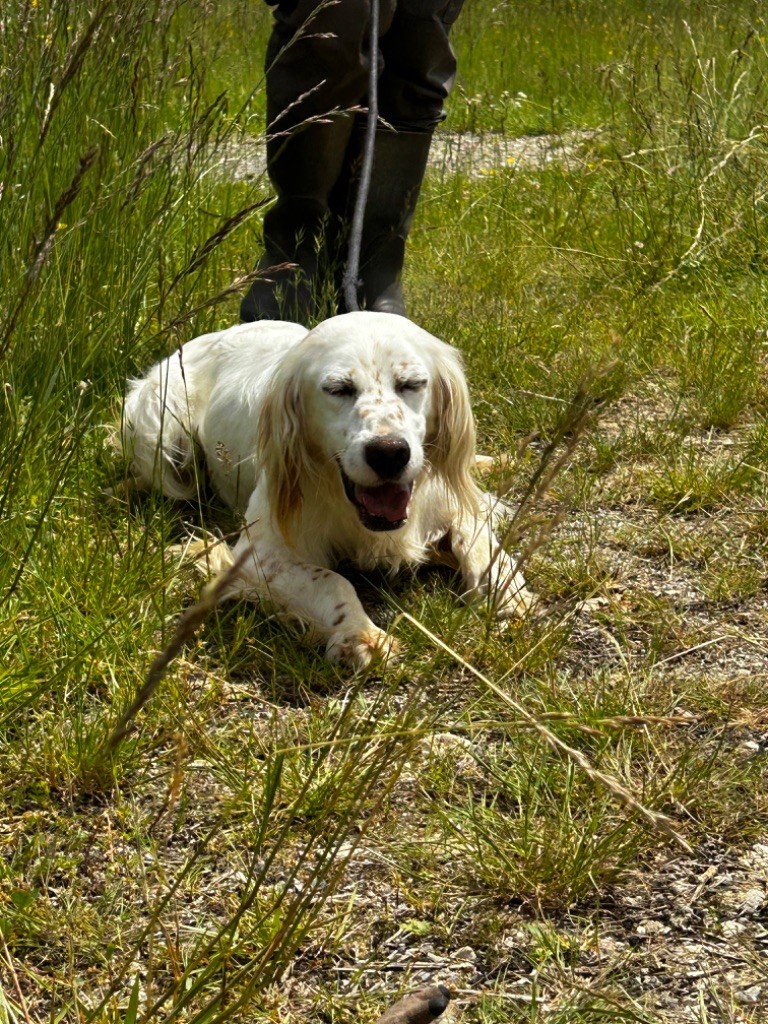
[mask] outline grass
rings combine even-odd
[[[242,605],[222,609],[189,643],[123,743],[110,754],[104,745],[200,584],[168,551],[188,530],[234,526],[207,496],[187,505],[117,491],[123,472],[107,443],[126,378],[193,335],[232,322],[256,254],[266,181],[230,181],[219,169],[223,152],[264,129],[262,64],[268,9],[234,0],[217,7],[138,0],[85,7],[61,0],[40,0],[5,12],[0,23],[0,346],[3,390],[0,415],[0,1021],[373,1021],[398,992],[432,978],[451,984],[466,1021],[761,1021],[767,1004],[757,920],[738,908],[743,891],[765,885],[759,858],[765,843],[766,467],[766,124],[768,27],[759,3],[625,2],[620,16],[604,1],[487,5],[469,0],[454,33],[460,68],[445,130],[509,136],[590,129],[549,165],[430,170],[410,245],[406,282],[413,318],[464,351],[484,450],[514,457],[510,497],[521,498],[547,446],[561,437],[571,396],[591,379],[593,412],[572,460],[531,509],[550,533],[526,569],[547,613],[503,632],[454,600],[455,581],[441,573],[356,581],[378,621],[392,623],[409,653],[385,678],[343,679],[287,628]],[[616,796],[620,789],[667,821],[692,852]]]

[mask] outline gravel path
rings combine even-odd
[[[472,177],[479,177],[496,171],[500,168],[539,170],[553,163],[563,163],[579,157],[583,145],[597,135],[594,130],[568,132],[558,135],[533,135],[511,138],[495,133],[436,133],[429,156],[429,166],[450,174],[463,173]],[[266,171],[265,147],[262,140],[244,136],[230,141],[222,150],[215,165],[222,177],[237,181],[259,179]]]

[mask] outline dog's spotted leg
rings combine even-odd
[[[233,551],[233,558],[237,559],[244,548],[250,548],[251,553],[221,599],[242,598],[263,601],[276,608],[280,614],[300,620],[309,626],[313,636],[325,642],[327,658],[356,671],[363,670],[375,661],[387,662],[398,654],[396,641],[372,622],[365,612],[351,583],[328,568],[300,561],[271,531],[252,528],[242,534]]]
[[[331,661],[346,665],[356,670],[364,669],[373,662],[379,661],[385,664],[396,659],[399,655],[399,646],[396,640],[377,627],[369,619],[369,627],[330,637],[326,646],[326,655]]]
[[[489,523],[481,520],[470,520],[453,527],[450,534],[451,551],[457,562],[463,578],[465,588],[463,599],[473,603],[488,602],[495,616],[500,620],[525,616],[534,604],[533,596],[526,586],[524,578],[517,570],[513,558],[502,548]]]

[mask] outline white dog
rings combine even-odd
[[[213,487],[230,506],[244,510],[246,526],[224,562],[231,565],[246,548],[250,553],[223,596],[264,600],[306,623],[326,645],[327,657],[356,669],[393,652],[393,641],[368,618],[351,584],[331,568],[345,558],[363,569],[448,560],[462,571],[466,599],[488,599],[499,619],[524,614],[532,599],[508,554],[500,549],[492,530],[494,502],[473,480],[475,429],[459,353],[401,316],[358,311],[327,320],[311,331],[297,324],[268,321],[245,324],[194,339],[128,387],[121,438],[138,484],[181,499],[196,494],[195,457],[201,450]]]

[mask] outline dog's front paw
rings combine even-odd
[[[397,640],[371,623],[359,631],[331,635],[326,648],[326,655],[330,661],[340,664],[356,672],[367,668],[376,661],[383,666],[397,659],[401,653]]]
[[[536,606],[536,598],[527,588],[521,574],[516,573],[513,577],[499,585],[494,602],[494,610],[496,618],[502,621],[517,618],[524,618]]]
[[[501,552],[492,566],[488,568],[476,579],[467,581],[474,584],[463,595],[464,599],[476,603],[484,602],[489,605],[497,620],[505,620],[525,617],[535,604],[535,597],[527,588],[523,575],[515,569],[514,560],[505,552]]]

